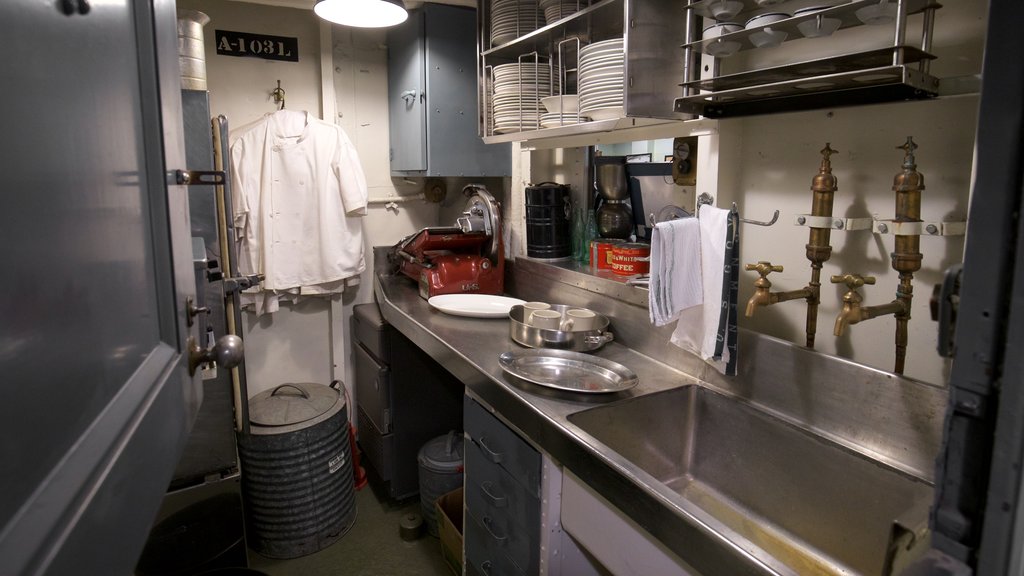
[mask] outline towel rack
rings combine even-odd
[[[770,221],[761,221],[743,218],[739,218],[739,221],[745,223],[765,227],[774,225],[778,220],[780,213],[779,209],[776,209]],[[702,192],[697,199],[696,214],[699,214],[700,207],[703,205],[713,205],[714,201],[714,197],[706,192]],[[736,203],[732,202],[732,211],[738,214],[738,209]]]

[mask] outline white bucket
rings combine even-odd
[[[181,76],[181,85],[183,89],[198,90],[207,90],[207,80],[203,28],[210,20],[209,16],[204,13],[194,10],[178,9],[177,14],[177,25],[178,47]]]

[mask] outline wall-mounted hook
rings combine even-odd
[[[771,220],[769,221],[760,221],[743,218],[739,218],[740,222],[761,226],[770,226],[777,222],[780,214],[780,211],[776,209]],[[738,213],[737,205],[734,201],[732,204],[732,210]]]
[[[281,81],[277,79],[277,86],[272,92],[273,101],[279,105],[278,109],[282,111],[285,107],[285,90],[281,88]]]

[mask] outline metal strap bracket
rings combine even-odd
[[[901,222],[890,220],[875,220],[873,230],[876,234],[890,234],[906,236],[916,235],[921,236],[962,236],[966,232],[966,221],[952,222]]]
[[[870,217],[860,218],[848,218],[824,216],[817,216],[806,214],[797,214],[793,223],[798,226],[804,226],[813,228],[843,230],[849,231],[864,230],[872,229],[874,220]]]
[[[224,185],[226,181],[226,175],[225,171],[210,171],[173,169],[167,173],[167,181],[168,185]]]

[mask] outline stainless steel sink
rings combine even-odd
[[[745,542],[737,542],[758,557],[765,554],[797,574],[884,574],[893,534],[904,536],[925,525],[933,487],[788,423],[746,403],[699,386],[685,386],[571,414],[568,419],[574,425],[659,482],[684,504],[700,508]]]

